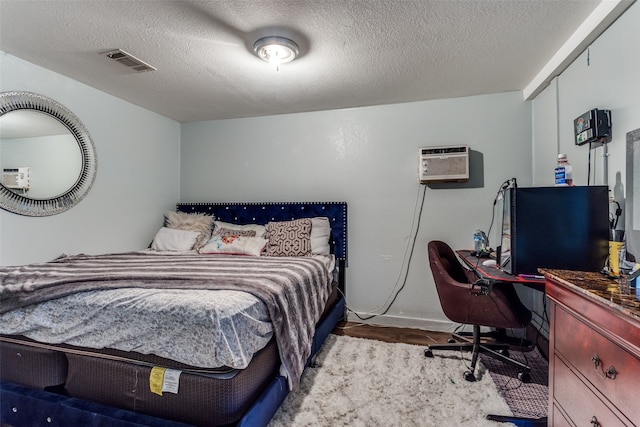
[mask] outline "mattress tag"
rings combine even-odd
[[[179,378],[182,371],[164,368],[155,366],[151,371],[149,380],[150,386],[150,391],[155,394],[162,396],[162,392],[168,392],[176,394],[178,393],[179,385]]]
[[[166,369],[162,385],[162,391],[171,393],[178,394],[179,384],[179,378],[182,371],[171,369]]]

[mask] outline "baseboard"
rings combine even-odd
[[[355,313],[350,311],[347,315],[347,320],[351,322],[373,325],[387,326],[419,329],[437,332],[445,332],[452,331],[458,325],[449,321],[444,321],[421,319],[387,315],[379,315],[367,320],[361,320]],[[369,315],[365,313],[356,313],[363,318],[369,317]]]

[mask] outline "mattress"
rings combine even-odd
[[[42,389],[53,388],[69,396],[138,413],[199,426],[216,426],[236,423],[246,412],[278,373],[280,362],[277,346],[273,338],[253,357],[246,369],[203,369],[155,356],[110,349],[95,351],[67,345],[54,345],[41,349],[41,344],[23,337],[3,337],[0,342],[1,356],[0,380]],[[161,395],[151,392],[150,380],[153,367],[163,367],[181,371],[177,393],[165,392]],[[320,319],[324,319],[340,298],[335,285]]]
[[[106,358],[34,348],[27,345],[2,342],[0,346],[2,350],[2,381],[23,385],[31,388],[49,390],[67,396],[137,413],[198,426],[217,426],[235,423],[242,417],[277,374],[280,364],[277,346],[273,339],[255,355],[247,369],[236,371],[230,379],[201,372],[180,371],[178,388],[173,392],[154,393],[151,386],[153,366]],[[22,355],[17,358],[5,359],[6,354]]]
[[[157,355],[190,365],[211,368],[224,366],[241,369],[246,367],[253,354],[275,336],[290,386],[296,387],[309,351],[313,330],[330,292],[332,257],[261,257],[222,255],[209,256],[190,253],[166,254],[145,251],[119,254],[65,256],[51,262],[5,270],[0,327],[0,335],[23,335],[46,343],[62,343],[98,349],[111,348]],[[238,306],[249,312],[237,311]]]
[[[62,386],[66,380],[68,369],[68,363],[64,353],[50,349],[34,348],[17,343],[5,342],[0,342],[0,380],[14,383],[38,389],[47,389]]]
[[[205,367],[215,367],[224,366],[241,369],[247,366],[253,354],[265,346],[273,336],[273,327],[264,303],[256,297],[245,292],[224,290],[199,290],[149,289],[125,288],[92,292],[83,292],[15,310],[0,316],[0,333],[7,335],[21,335],[40,342],[54,344],[63,343],[84,348],[99,349],[107,348],[144,354],[153,354],[190,365]]]
[[[67,354],[69,368],[65,387],[66,395],[140,413],[200,426],[226,425],[238,421],[277,373],[280,365],[277,347],[273,339],[267,346],[256,354],[247,368],[240,371],[230,379],[223,379],[209,376],[205,373],[180,372],[178,386],[175,392],[162,391],[160,395],[151,391],[151,377],[152,367],[120,361],[71,354]]]

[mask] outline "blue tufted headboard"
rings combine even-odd
[[[328,217],[331,227],[331,242],[332,250],[336,258],[345,264],[347,259],[347,202],[223,202],[199,203],[178,203],[176,207],[178,212],[195,213],[203,213],[211,215],[217,220],[241,224],[255,223],[264,225],[270,221],[284,221],[301,218],[320,217]]]

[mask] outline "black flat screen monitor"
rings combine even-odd
[[[504,271],[513,275],[540,275],[537,268],[546,268],[582,271],[599,271],[604,267],[608,253],[609,219],[607,186],[577,186],[575,187],[522,187],[505,189],[503,197],[502,222],[502,234],[500,248],[500,264]]]

